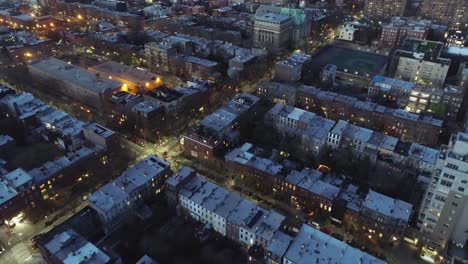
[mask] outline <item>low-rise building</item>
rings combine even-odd
[[[9,221],[21,212],[21,211],[30,206],[34,206],[35,198],[35,193],[33,189],[34,184],[32,176],[22,169],[20,168],[5,174],[7,175],[0,176],[0,220],[10,224]]]
[[[89,71],[100,75],[100,78],[109,79],[113,79],[121,83],[122,83],[124,89],[132,93],[140,93],[147,90],[151,90],[161,85],[162,81],[161,77],[152,73],[122,64],[117,62],[111,61],[107,61],[88,68]]]
[[[296,82],[300,80],[302,76],[303,71],[307,63],[311,60],[311,56],[303,53],[294,53],[286,59],[275,64],[275,79],[280,81],[291,82]]]
[[[300,143],[298,147],[307,152],[311,152],[315,155],[318,154],[321,147],[327,145],[327,137],[328,133],[335,124],[335,121],[321,117],[311,112],[290,106],[281,104],[276,104],[265,116],[265,122],[272,125],[273,127],[279,134],[291,136],[298,138]]]
[[[403,201],[392,198],[370,190],[365,199],[362,205],[360,220],[364,231],[368,236],[372,236],[379,237],[379,241],[386,241],[390,243],[398,243],[403,239],[405,230],[412,212],[412,205]]]
[[[379,264],[383,264],[385,262],[372,256],[328,235],[310,226],[303,224],[298,233],[285,253],[283,257],[282,264],[300,264],[319,263],[323,261],[327,261],[337,263],[356,263]]]
[[[257,95],[277,103],[289,104],[310,111],[321,113],[328,118],[335,120],[343,119],[367,128],[386,133],[389,135],[398,137],[403,140],[433,145],[437,142],[443,126],[443,121],[426,114],[416,114],[400,109],[395,109],[365,101],[361,101],[352,97],[318,89],[311,86],[302,86],[264,81],[257,84]],[[409,93],[407,89],[396,83],[403,81],[390,82],[375,82],[371,87],[373,95],[376,90],[383,90],[387,95],[384,94],[387,98],[391,96],[397,96],[404,93]]]
[[[423,40],[426,39],[430,29],[431,21],[429,20],[414,20],[401,17],[393,17],[391,21],[387,23],[382,26],[382,30],[380,36],[380,45],[384,47],[396,47],[400,45],[406,38],[411,39],[419,39]]]
[[[106,149],[110,148],[114,148],[119,145],[119,136],[113,131],[95,122],[91,122],[83,127],[83,134],[85,139],[93,143]]]
[[[339,40],[352,41],[350,42],[354,41],[355,37],[355,34],[357,30],[353,24],[354,23],[347,23],[344,25],[340,26],[340,27],[338,30],[338,34],[337,39]]]
[[[102,78],[91,72],[81,67],[69,64],[64,61],[54,58],[45,59],[31,62],[28,66],[29,71],[34,78],[39,81],[47,82],[48,85],[52,84],[61,86],[60,89],[56,91],[92,107],[98,109],[103,109],[108,101],[110,102],[112,94],[122,88],[122,83],[113,80]],[[53,87],[54,89],[58,89],[59,87]]]
[[[153,155],[150,155],[140,162],[129,168],[125,171],[117,178],[111,182],[105,185],[88,197],[88,202],[91,207],[96,210],[105,226],[107,231],[111,230],[119,225],[122,219],[127,215],[135,208],[148,198],[160,192],[164,181],[170,173],[170,164],[166,161]]]
[[[379,75],[375,75],[372,80],[368,90],[368,94],[371,99],[375,101],[383,100],[387,101],[394,102],[401,108],[409,112],[418,114],[423,113],[427,113],[435,115],[440,118],[444,118],[455,119],[462,105],[465,94],[465,88],[461,86],[447,85],[440,88],[436,88],[415,83],[386,77]]]
[[[408,39],[403,44],[403,48],[396,50],[393,54],[393,59],[390,67],[391,75],[396,78],[429,86],[436,87],[440,87],[444,84],[451,62],[451,60],[440,56],[444,43],[424,40]]]
[[[190,180],[179,190],[179,206],[191,217],[198,221],[210,226],[217,232],[235,241],[248,246],[256,244],[266,248],[272,240],[274,235],[281,227],[285,217],[272,210],[267,210],[197,175],[193,175]]]
[[[57,264],[78,263],[101,264],[105,264],[120,263],[120,259],[118,260],[112,258],[101,249],[97,247],[72,229],[68,229],[58,234],[45,243],[39,243],[39,249],[43,257],[47,263]]]
[[[183,148],[186,155],[198,158],[202,160],[213,160],[220,152],[223,147],[236,143],[239,137],[239,130],[242,130],[251,119],[255,116],[259,98],[250,94],[242,93],[223,106],[219,108],[214,112],[203,119],[200,124],[188,130],[183,137]]]

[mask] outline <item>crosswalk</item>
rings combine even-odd
[[[32,255],[30,251],[30,246],[23,242],[19,242],[21,243],[17,243],[14,247],[10,249],[10,253],[13,259],[18,263],[26,263],[26,261],[32,257]]]

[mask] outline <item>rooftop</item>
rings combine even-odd
[[[164,184],[169,185],[174,187],[178,185],[186,179],[196,171],[192,168],[187,166],[183,166],[175,173],[164,182],[166,183]]]
[[[382,194],[369,190],[369,191],[363,204],[363,207],[372,210],[388,217],[394,218],[406,222],[408,222],[410,216],[412,211],[412,205],[403,201],[391,198]]]
[[[5,203],[16,196],[17,195],[17,191],[5,180],[0,179],[0,205],[4,204]]]
[[[201,58],[193,56],[191,56],[183,54],[177,54],[176,57],[181,60],[192,63],[200,65],[207,67],[215,67],[219,64],[217,62]]]
[[[108,138],[116,134],[115,133],[115,132],[107,128],[102,126],[95,122],[92,122],[84,126],[84,129],[90,130],[104,138]]]
[[[311,59],[311,56],[307,54],[303,53],[293,53],[293,54],[288,57],[288,58],[277,63],[277,65],[279,65],[289,67],[295,67],[300,65],[301,66],[306,62]]]
[[[260,99],[253,95],[247,93],[243,93],[235,96],[231,101],[219,108],[214,112],[204,118],[200,123],[204,127],[209,129],[217,133],[225,133],[230,126],[236,121],[239,116],[247,111],[255,105]]]
[[[279,14],[270,13],[266,13],[268,14],[258,15],[256,15],[255,20],[258,21],[263,21],[273,23],[283,23],[288,21],[292,19],[288,16]]]
[[[383,89],[389,90],[394,87],[409,91],[410,91],[416,87],[416,83],[401,80],[387,77],[380,75],[375,75],[372,79],[371,84],[377,86],[378,86]]]
[[[157,81],[158,76],[149,72],[145,71],[132,67],[110,60],[94,66],[89,69],[111,76],[116,76],[124,80],[126,80],[132,83],[143,85],[147,82],[156,84],[156,79]]]
[[[269,115],[274,116],[281,116],[306,124],[300,126],[295,130],[308,135],[312,138],[319,140],[325,140],[327,137],[329,132],[335,124],[335,121],[318,116],[316,114],[297,108],[287,105],[277,104],[269,111]]]
[[[132,107],[132,111],[137,112],[146,113],[150,113],[156,111],[158,111],[164,107],[159,102],[152,100],[144,100],[144,101],[137,104]]]
[[[110,263],[111,258],[93,244],[88,241],[81,236],[81,235],[70,229],[53,237],[45,246],[49,253],[59,259],[62,263],[67,264],[85,263],[88,264],[103,264]]]
[[[294,170],[287,176],[286,181],[303,189],[307,191],[320,196],[326,199],[333,201],[337,196],[341,189],[327,182],[321,180],[322,174],[315,170],[307,169],[303,169],[305,170],[299,171]]]
[[[153,179],[164,175],[162,174],[171,166],[168,162],[159,158],[154,155],[149,155],[149,156],[129,168],[113,181],[107,184],[91,195],[88,200],[103,211],[107,211],[120,204],[124,201],[132,197],[136,190],[138,190],[143,186],[147,185]]]
[[[286,252],[284,258],[291,261],[296,264],[325,263],[351,263],[374,264],[386,263],[364,252],[350,246],[345,243],[330,236],[318,230],[307,225],[303,224],[299,232]]]
[[[422,161],[426,163],[435,165],[437,158],[439,155],[439,151],[419,144],[413,143],[410,148],[409,152],[409,156]]]
[[[270,175],[278,175],[282,171],[283,167],[282,165],[278,164],[273,161],[269,159],[260,157],[255,155],[254,151],[255,149],[253,145],[249,143],[244,143],[244,145],[240,147],[233,150],[225,155],[225,159],[234,162],[247,166],[266,173]]]
[[[48,161],[43,164],[39,167],[32,169],[27,173],[32,176],[35,184],[39,184],[47,180],[51,177],[64,170],[70,167],[80,161],[98,152],[102,151],[102,148],[98,146],[95,146],[91,148],[86,147],[82,147],[76,150],[67,153],[63,156],[53,161]]]
[[[116,90],[120,88],[122,84],[114,80],[106,79],[98,79],[95,74],[81,67],[69,64],[64,61],[52,57],[42,60],[34,61],[28,66],[31,68],[42,73],[44,75],[67,83],[72,84],[95,93],[102,93],[109,90]]]
[[[6,145],[8,143],[14,141],[14,139],[8,135],[0,135],[0,146]]]
[[[162,86],[146,92],[145,95],[149,98],[154,99],[162,103],[168,103],[177,100],[183,96],[183,94],[175,90],[167,88],[163,86]]]
[[[22,186],[27,183],[32,181],[32,177],[27,172],[20,168],[10,172],[4,176],[5,179],[9,181],[12,186],[16,189],[20,188]]]
[[[279,228],[285,217],[273,211],[268,211],[241,197],[199,176],[197,176],[185,185],[180,194],[195,203],[205,208],[210,211],[215,213],[226,219],[231,223],[247,230],[263,238],[267,241],[270,241],[274,234]]]
[[[402,56],[416,59],[421,60],[429,61],[446,64],[450,64],[450,59],[441,58],[440,55],[442,50],[444,46],[444,42],[439,42],[423,40],[411,39],[406,39],[403,44],[401,49],[399,51],[400,56]]]

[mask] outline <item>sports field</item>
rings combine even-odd
[[[313,62],[316,66],[323,67],[328,64],[332,64],[336,65],[339,71],[344,72],[346,69],[348,73],[357,74],[361,76],[370,77],[377,73],[385,67],[387,60],[387,56],[366,52],[330,45],[328,45],[313,55]]]

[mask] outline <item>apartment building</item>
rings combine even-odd
[[[297,137],[300,142],[300,146],[296,146],[307,152],[312,152],[315,156],[322,146],[326,145],[328,130],[329,132],[336,122],[319,116],[313,113],[287,105],[277,104],[265,115],[265,122],[272,125],[275,130],[280,134]]]
[[[450,59],[440,57],[441,51],[444,45],[442,42],[438,42],[412,39],[407,39],[404,43],[404,47],[395,51],[393,55],[393,61],[390,68],[393,73],[393,77],[407,81],[413,82],[428,86],[437,87],[441,87],[444,83],[451,63]]]
[[[201,120],[199,124],[186,132],[183,137],[183,148],[186,155],[205,160],[213,160],[220,154],[220,150],[225,146],[231,145],[237,142],[239,137],[239,130],[242,130],[250,120],[256,116],[257,107],[260,99],[254,95],[243,93],[238,95],[229,102]]]
[[[447,145],[441,146],[434,172],[432,175],[430,184],[422,201],[421,209],[419,213],[418,226],[423,234],[440,248],[444,248],[450,244],[454,244],[457,247],[462,248],[466,247],[466,242],[468,238],[468,230],[466,224],[468,220],[467,208],[468,204],[468,135],[467,133],[460,132],[452,135]]]
[[[190,180],[183,182],[169,179],[173,184],[182,185],[178,193],[179,199],[179,206],[186,214],[194,219],[212,227],[217,232],[239,243],[249,246],[256,244],[266,248],[271,241],[274,234],[280,230],[285,217],[272,210],[265,209],[221,187],[198,175],[191,175]]]
[[[364,7],[364,14],[369,17],[373,18],[382,19],[380,20],[389,19],[395,16],[401,16],[404,14],[406,7],[406,0],[366,0]]]
[[[421,6],[419,15],[433,20],[437,23],[447,24],[451,29],[455,29],[457,30],[465,27],[468,22],[468,8],[465,0],[450,0],[446,1],[442,0],[421,0]]]
[[[400,109],[395,109],[374,103],[365,101],[361,101],[352,97],[318,89],[310,86],[294,85],[267,81],[257,82],[257,95],[261,97],[277,103],[289,104],[306,110],[321,113],[328,118],[335,120],[343,119],[363,127],[386,133],[389,135],[397,137],[404,141],[410,141],[425,144],[435,144],[438,140],[443,125],[443,121],[426,114],[416,114]],[[402,99],[397,95],[409,93],[405,86],[401,88],[396,82],[404,82],[402,81],[393,79],[395,82],[377,82],[375,77],[370,89],[369,93],[388,98],[394,97]]]
[[[430,29],[431,21],[429,20],[415,20],[406,18],[398,17],[393,17],[389,23],[383,24],[380,36],[380,45],[384,47],[398,47],[406,39],[419,39],[423,40],[426,39]]]
[[[402,240],[412,212],[412,205],[406,202],[383,195],[374,191],[370,190],[367,195],[362,205],[360,216],[360,220],[367,235],[379,237],[379,240],[397,244]]]
[[[311,56],[303,53],[294,53],[286,59],[275,64],[275,79],[280,81],[291,82],[296,82],[300,80],[304,69],[307,64],[311,60]]]
[[[160,192],[164,181],[170,173],[170,164],[166,161],[153,155],[150,155],[142,161],[137,163],[125,171],[117,178],[111,182],[105,185],[88,197],[88,203],[98,214],[107,231],[112,230],[120,224],[122,219],[134,209],[148,198]]]

